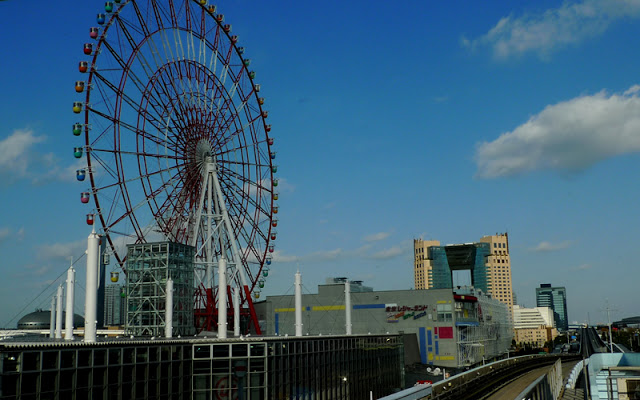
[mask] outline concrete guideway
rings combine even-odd
[[[522,383],[514,383],[513,389],[505,389],[514,392],[512,399],[516,396],[530,384],[548,371],[559,358],[567,367],[563,367],[563,375],[571,370],[574,363],[578,361],[579,356],[571,355],[534,355],[517,357],[492,363],[463,373],[433,385],[432,395],[426,399],[451,399],[462,400],[467,399],[471,400],[488,399],[496,393],[503,393],[501,391],[512,383],[523,379]],[[500,395],[493,398],[509,399],[509,395]],[[530,378],[520,378],[529,374]],[[535,370],[539,373],[529,373]],[[521,388],[519,392],[515,387]]]

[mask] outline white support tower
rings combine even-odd
[[[211,155],[212,151],[209,142],[203,141],[197,145],[197,158],[202,170],[202,191],[192,228],[191,245],[196,247],[196,262],[204,272],[204,277],[200,277],[205,288],[212,289],[216,286],[214,280],[214,268],[218,268],[218,287],[217,291],[218,313],[218,337],[227,338],[227,286],[238,291],[244,289],[245,296],[249,295],[248,283],[243,266],[243,260],[227,209],[225,200],[217,174],[217,166]],[[199,237],[204,237],[201,243],[197,242]],[[236,331],[234,326],[234,335]]]
[[[98,275],[99,264],[98,264],[100,240],[100,236],[95,231],[95,226],[88,238],[87,259],[86,285],[85,310],[85,331],[84,342],[90,343],[94,343],[96,339],[97,305]]]
[[[51,300],[50,315],[50,332],[49,336],[51,339],[55,338],[55,325],[56,305],[56,296],[54,295]]]
[[[62,324],[63,310],[62,306],[63,296],[63,286],[59,285],[57,292],[56,300],[57,304],[56,311],[55,336],[56,339],[62,339]]]
[[[233,292],[233,296],[234,318],[234,336],[239,338],[240,334],[240,297],[239,288],[235,288]]]
[[[218,286],[218,338],[222,339],[227,338],[227,295],[226,297],[227,289],[227,283],[226,268],[227,262],[224,256],[220,259],[218,267],[218,275],[219,279]]]
[[[173,281],[171,278],[168,278],[166,284],[166,295],[165,318],[165,338],[172,338],[173,334]]]
[[[352,312],[351,301],[350,281],[346,279],[345,284],[345,315],[346,335],[352,335],[352,327],[351,316]]]
[[[74,318],[75,280],[76,273],[74,268],[71,265],[67,272],[66,289],[66,303],[65,326],[65,340],[73,340]]]
[[[295,336],[302,336],[302,310],[301,277],[300,271],[298,270],[295,275]]]

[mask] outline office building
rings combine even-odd
[[[547,307],[525,308],[514,304],[514,329],[538,327],[539,326],[546,326],[555,327],[555,323],[553,310],[551,308]]]
[[[104,316],[105,326],[123,326],[125,321],[125,310],[126,296],[125,287],[121,285],[107,285],[105,289],[105,295]]]
[[[414,284],[416,289],[440,289],[453,287],[452,272],[458,270],[469,270],[471,277],[471,285],[507,305],[511,314],[513,310],[513,296],[508,235],[506,233],[482,237],[479,242],[467,244],[441,246],[439,241],[431,240],[427,241],[419,239],[414,239]]]
[[[545,343],[554,339],[558,334],[555,324],[553,310],[548,307],[525,308],[514,304],[513,312],[514,318],[514,337],[517,343],[527,343],[542,347]]]
[[[548,307],[552,309],[554,313],[555,326],[558,330],[563,332],[568,330],[568,318],[567,314],[566,291],[566,287],[552,287],[551,284],[541,284],[539,288],[536,288],[536,302],[538,307]]]
[[[540,348],[544,347],[545,343],[549,342],[559,335],[555,328],[543,325],[532,328],[526,328],[514,329],[515,334],[514,339],[518,345],[528,344]]]
[[[440,246],[440,241],[428,240],[414,239],[414,285],[415,289],[430,289],[434,288],[433,283],[433,264],[432,266],[433,256],[430,252],[430,247]]]

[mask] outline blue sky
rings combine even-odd
[[[355,1],[299,2],[228,1],[217,4],[252,60],[273,126],[281,186],[278,235],[274,264],[263,294],[292,293],[293,273],[300,268],[306,290],[311,291],[328,276],[347,276],[380,290],[412,288],[412,239],[422,237],[446,244],[477,241],[482,235],[509,232],[514,288],[520,304],[535,306],[535,289],[541,282],[567,287],[570,321],[604,321],[605,299],[616,309],[613,319],[639,314],[640,296],[635,248],[639,232],[638,185],[634,176],[639,167],[640,135],[639,59],[640,0],[447,2],[390,2]],[[87,209],[78,199],[85,187],[75,182],[76,162],[71,153],[77,139],[71,134],[73,83],[80,78],[76,67],[102,2],[85,1],[69,6],[41,1],[0,1],[0,188],[0,251],[4,278],[0,286],[0,327],[21,311],[48,306],[56,285],[47,286],[66,270],[70,256],[81,257],[89,231],[83,219]],[[78,281],[85,279],[80,267]]]

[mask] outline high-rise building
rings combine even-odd
[[[489,290],[492,296],[503,303],[508,305],[510,311],[513,313],[513,296],[511,266],[509,248],[508,233],[481,237],[480,242],[489,243],[491,253],[486,262],[487,271],[489,283]]]
[[[566,301],[566,287],[552,287],[551,284],[541,284],[539,288],[536,288],[536,302],[538,307],[548,307],[552,309],[554,313],[554,317],[556,328],[560,331],[564,331],[568,330],[567,304]]]
[[[125,289],[123,285],[106,285],[105,290],[104,320],[105,326],[120,326],[124,325],[125,319],[125,297],[124,299]]]
[[[433,268],[432,263],[433,257],[430,253],[430,248],[436,246],[440,246],[440,241],[428,240],[414,239],[414,277],[415,289],[428,289],[433,288]]]
[[[415,289],[431,289],[452,288],[452,271],[459,270],[471,270],[471,283],[475,288],[479,289],[508,306],[511,314],[513,313],[513,296],[511,274],[511,266],[509,252],[508,235],[504,233],[491,236],[484,236],[476,243],[441,246],[439,241],[431,240],[427,241],[419,239],[414,239],[414,281]]]
[[[513,321],[514,325],[514,329],[529,328],[533,328],[541,326],[545,326],[554,327],[555,325],[554,314],[552,309],[548,307],[527,308],[514,305],[514,317]]]

